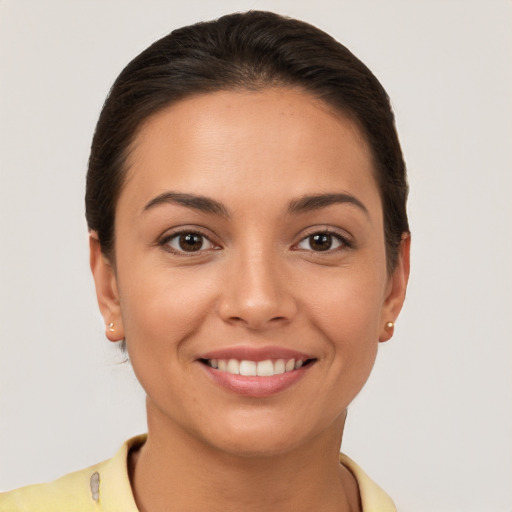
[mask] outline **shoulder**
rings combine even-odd
[[[0,495],[0,512],[56,512],[79,509],[84,512],[94,509],[95,504],[91,490],[91,482],[92,476],[103,465],[99,464],[86,469],[68,474],[52,482],[27,486]]]
[[[70,473],[52,482],[27,486],[5,493],[0,493],[0,512],[68,512],[72,511],[87,512],[122,510],[128,512],[137,511],[133,497],[127,471],[127,456],[130,449],[135,445],[142,444],[146,436],[139,436],[124,443],[121,448],[113,458],[82,470]]]
[[[354,461],[344,454],[340,454],[340,461],[354,476],[357,482],[361,499],[362,512],[396,512],[396,507],[394,503],[384,490],[373,481]]]

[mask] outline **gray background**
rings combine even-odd
[[[510,1],[276,1],[22,1],[0,0],[0,490],[52,478],[111,456],[126,438],[145,430],[143,395],[118,349],[105,340],[88,267],[87,239],[83,202],[85,168],[94,125],[109,86],[125,64],[152,41],[179,26],[236,10],[267,9],[301,18],[327,30],[356,53],[378,75],[392,98],[410,175],[410,217],[413,234],[412,274],[407,302],[391,342],[382,346],[372,378],[350,409],[343,450],[358,461],[393,497],[402,511],[510,511],[512,471],[512,304],[511,237],[512,46]]]

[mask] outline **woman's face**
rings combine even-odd
[[[129,157],[127,176],[116,210],[115,273],[92,237],[92,266],[105,323],[116,322],[110,339],[125,339],[135,372],[147,394],[149,432],[177,431],[225,452],[241,454],[274,454],[302,446],[320,436],[332,436],[342,428],[345,409],[366,382],[375,359],[378,343],[389,338],[384,323],[396,319],[402,303],[407,279],[407,248],[403,249],[399,264],[393,275],[387,275],[382,208],[369,150],[356,125],[302,91],[282,88],[255,92],[219,92],[188,98],[158,113],[142,126]]]

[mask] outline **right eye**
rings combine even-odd
[[[180,232],[166,238],[162,241],[162,245],[169,247],[173,252],[180,253],[196,253],[202,251],[214,249],[216,246],[205,236],[200,233],[194,232]]]
[[[344,245],[344,240],[338,235],[333,234],[328,232],[321,232],[319,233],[315,233],[303,239],[297,246],[301,249],[311,250],[317,252],[324,252],[331,251],[335,250]]]
[[[301,240],[296,246],[297,249],[311,251],[317,253],[333,254],[353,247],[353,244],[343,235],[330,229],[323,229],[310,234]]]

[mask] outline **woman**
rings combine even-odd
[[[391,500],[349,457],[338,455],[348,406],[366,382],[375,359],[378,343],[390,339],[405,296],[409,267],[409,231],[405,206],[407,193],[405,168],[387,95],[372,73],[345,48],[313,26],[265,12],[248,12],[176,30],[136,57],[118,77],[104,105],[92,144],[87,181],[86,212],[90,233],[91,267],[108,339],[126,346],[133,368],[147,395],[148,434],[128,441],[113,459],[46,484],[20,489],[0,497],[0,510],[121,510],[125,511],[196,510],[302,510],[345,511],[395,510]]]

